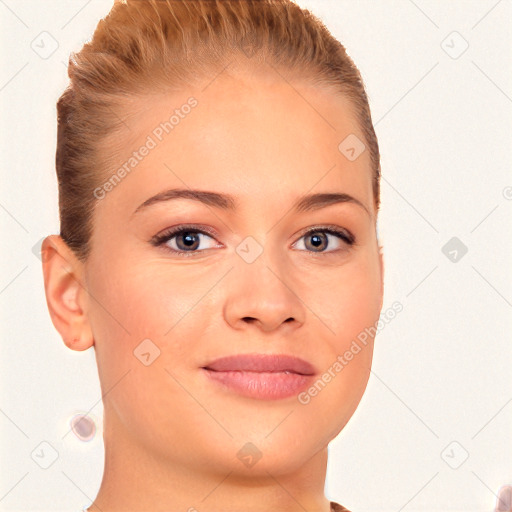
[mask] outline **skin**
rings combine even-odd
[[[347,100],[336,93],[295,80],[293,87],[270,68],[256,72],[226,70],[211,83],[170,95],[158,95],[135,100],[125,129],[110,140],[119,165],[144,142],[153,129],[193,95],[199,105],[136,166],[126,178],[95,205],[91,255],[85,263],[79,262],[60,237],[52,234],[43,242],[45,292],[52,321],[68,348],[80,351],[94,346],[104,403],[105,470],[99,492],[90,510],[215,511],[329,511],[329,501],[324,495],[328,443],[344,428],[362,398],[369,376],[373,351],[373,339],[306,405],[293,398],[269,401],[243,397],[207,380],[200,367],[219,356],[243,353],[292,354],[312,362],[321,376],[343,354],[362,331],[378,322],[383,300],[383,259],[375,232],[376,215],[368,150],[351,162],[337,148],[350,133],[364,139]],[[213,228],[218,236],[202,235],[195,256],[186,259],[150,243],[151,236],[183,222]],[[191,188],[230,194],[240,203],[237,212],[227,212],[186,198],[158,203],[133,214],[134,210],[149,197],[171,188]],[[352,203],[340,203],[306,213],[291,212],[292,204],[302,195],[321,192],[347,193],[359,200],[367,209]],[[315,250],[305,230],[325,223],[348,230],[357,238],[355,247],[327,233],[328,245]],[[250,265],[236,253],[237,246],[249,235],[264,249],[261,255]],[[160,349],[160,356],[146,367],[132,353],[147,337]],[[249,468],[236,455],[250,441],[263,456]],[[174,237],[166,247],[182,248]]]

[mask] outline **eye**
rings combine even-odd
[[[198,248],[205,238],[214,239],[212,235],[206,230],[181,225],[176,227],[168,229],[164,233],[154,236],[150,242],[156,246],[165,246],[164,248],[181,256],[187,257],[216,246]]]
[[[180,225],[169,229],[160,234],[154,236],[150,241],[154,246],[165,246],[164,249],[177,255],[185,257],[193,256],[205,250],[219,246],[212,245],[205,247],[201,247],[201,242],[205,239],[215,240],[214,235],[208,228],[199,229],[193,226]],[[349,232],[336,227],[320,226],[308,230],[299,240],[305,239],[307,243],[303,244],[306,250],[317,254],[339,252],[355,244],[355,237]]]
[[[355,237],[347,231],[332,227],[316,227],[307,231],[299,240],[305,239],[306,243],[301,244],[308,250],[311,250],[315,253],[336,252],[347,248],[355,244]],[[334,242],[330,242],[329,235],[334,238]],[[335,245],[331,250],[325,250],[331,247],[331,245]]]

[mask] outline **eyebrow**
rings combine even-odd
[[[159,193],[149,198],[137,207],[133,214],[134,214],[154,204],[177,199],[187,199],[194,200],[219,209],[233,212],[237,210],[237,201],[232,195],[208,191],[189,189],[171,189]],[[324,208],[333,204],[346,203],[351,203],[357,205],[365,210],[370,217],[371,214],[367,207],[360,201],[351,195],[344,193],[316,193],[314,194],[306,195],[299,198],[292,207],[297,213],[307,212]]]

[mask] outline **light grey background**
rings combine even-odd
[[[385,311],[396,300],[405,309],[377,335],[371,379],[357,412],[331,446],[326,495],[354,511],[492,511],[499,486],[512,483],[512,264],[512,176],[510,172],[512,141],[512,4],[511,0],[413,1],[298,0],[318,15],[347,49],[361,71],[366,84],[382,157],[382,206],[378,230],[385,254]],[[33,250],[45,235],[58,232],[57,189],[54,165],[56,134],[55,103],[67,84],[66,62],[70,51],[79,50],[111,5],[111,0],[0,0],[1,45],[0,92],[2,142],[1,161],[0,223],[2,227],[0,289],[2,348],[0,414],[1,453],[0,510],[78,510],[91,503],[100,485],[103,468],[102,402],[93,349],[77,353],[66,348],[51,322],[44,297],[41,263]],[[85,444],[69,431],[69,419],[77,412],[89,413],[97,421],[97,437]],[[58,453],[58,459],[45,471],[30,456],[46,440]],[[39,56],[54,44],[44,30],[59,44],[54,54]],[[441,250],[454,236],[459,247],[452,247]],[[461,258],[460,244],[469,250]]]

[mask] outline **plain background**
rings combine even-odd
[[[360,406],[342,433],[331,443],[326,488],[327,496],[354,511],[492,511],[499,486],[512,483],[512,264],[512,176],[510,172],[512,147],[512,1],[397,0],[393,1],[299,0],[299,4],[319,16],[352,56],[365,81],[382,156],[382,208],[379,219],[379,236],[384,247],[386,288],[383,312],[398,300],[404,309],[377,334],[372,375]],[[42,237],[58,231],[57,188],[54,165],[56,134],[56,101],[67,84],[66,63],[70,52],[79,50],[111,6],[111,0],[0,0],[1,45],[0,94],[2,135],[0,217],[2,227],[0,289],[2,343],[0,417],[1,449],[0,510],[79,510],[92,502],[100,485],[103,468],[102,402],[93,349],[79,353],[67,349],[51,323],[44,295],[41,262],[36,253]],[[68,430],[71,416],[88,412],[98,423],[94,440],[84,443]],[[34,450],[48,451],[47,441],[59,456],[48,469],[43,469],[30,457]],[[40,55],[58,44],[52,55]]]

